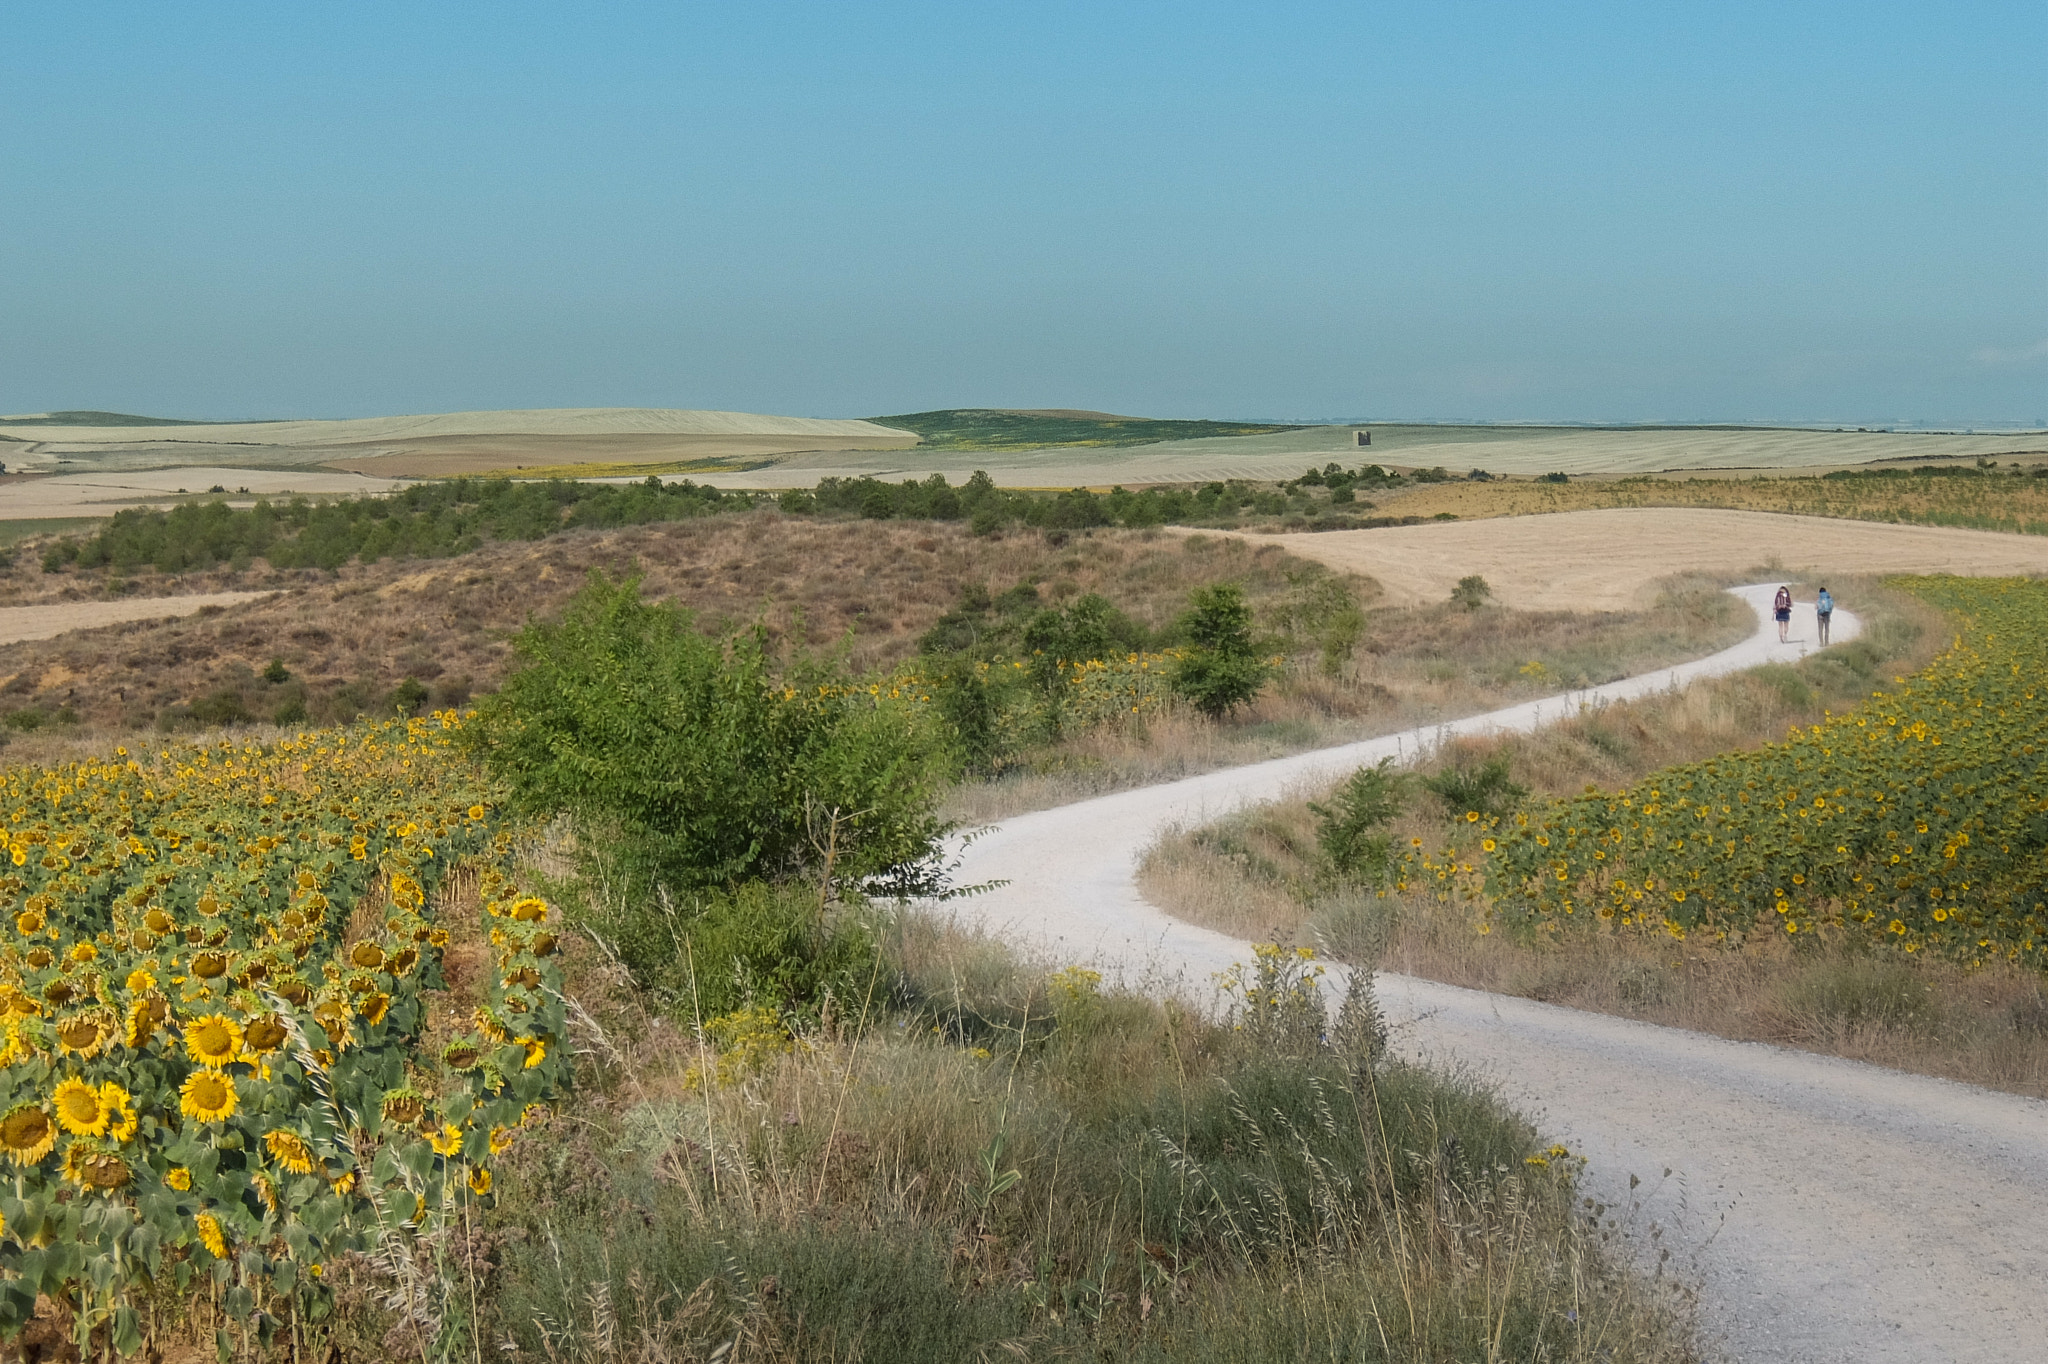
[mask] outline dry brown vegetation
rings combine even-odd
[[[1279,551],[1220,545],[1200,555],[1155,532],[1104,530],[1068,535],[1021,531],[981,538],[949,523],[813,520],[764,511],[610,531],[571,533],[538,542],[499,542],[454,559],[351,564],[337,573],[217,572],[148,578],[135,584],[164,595],[240,587],[278,588],[279,596],[230,612],[91,631],[0,648],[0,713],[32,706],[107,734],[151,727],[179,708],[230,692],[260,722],[298,695],[314,722],[385,709],[394,688],[415,679],[429,704],[456,704],[497,684],[511,661],[509,636],[530,617],[552,615],[596,568],[615,575],[643,573],[648,596],[677,601],[714,628],[762,620],[777,639],[844,650],[856,670],[884,666],[911,656],[920,637],[972,581],[999,590],[1032,579],[1050,603],[1099,590],[1148,627],[1164,625],[1184,604],[1189,588],[1226,578],[1241,582],[1256,604],[1286,589],[1286,573],[1310,568]],[[0,600],[11,605],[105,598],[72,574],[43,574],[25,554],[0,582]],[[259,675],[274,657],[292,677],[284,684],[265,683]]]
[[[1387,970],[1737,1038],[1779,1043],[2038,1096],[2048,1095],[2048,1000],[2037,975],[2004,967],[1968,972],[1935,960],[1878,952],[1846,938],[1793,945],[1781,934],[1753,934],[1740,951],[1609,926],[1546,937],[1500,932],[1482,936],[1470,910],[1417,893],[1376,896],[1335,890],[1321,874],[1310,801],[1320,792],[1250,810],[1203,829],[1172,834],[1152,851],[1140,876],[1147,898],[1182,917],[1259,941],[1318,941],[1335,952],[1380,957]],[[1459,743],[1424,766],[1425,772],[1507,756],[1515,779],[1542,794],[1573,795],[1590,785],[1613,788],[1665,767],[1756,744],[1851,705],[1899,673],[1919,668],[1949,640],[1939,616],[1919,601],[1870,582],[1846,588],[1870,606],[1870,634],[1792,667],[1773,666],[1694,685],[1681,695],[1608,706],[1532,735]],[[1440,847],[1446,822],[1461,815],[1420,794],[1394,829],[1397,846],[1415,837]]]

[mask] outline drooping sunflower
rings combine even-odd
[[[275,1183],[267,1174],[259,1171],[250,1176],[252,1187],[267,1210],[274,1215],[278,1212],[279,1204]]]
[[[517,1134],[517,1129],[503,1126],[494,1126],[489,1133],[489,1149],[492,1155],[501,1154],[512,1146]]]
[[[391,998],[388,994],[381,992],[372,992],[362,997],[357,1003],[358,1011],[367,1024],[374,1025],[382,1022],[390,1006]]]
[[[520,1038],[520,1043],[527,1052],[523,1068],[530,1069],[540,1066],[547,1055],[547,1044],[544,1038],[536,1037]]]
[[[398,1088],[387,1092],[382,1102],[382,1112],[386,1120],[402,1126],[408,1126],[420,1119],[425,1109],[424,1097],[417,1091],[410,1088]]]
[[[288,1030],[282,1020],[273,1014],[265,1014],[250,1021],[244,1031],[243,1044],[245,1051],[259,1055],[266,1055],[278,1049],[288,1038]]]
[[[218,1071],[200,1070],[192,1073],[181,1088],[180,1109],[184,1115],[202,1122],[222,1121],[234,1113],[238,1103],[238,1095],[232,1078]]]
[[[62,1174],[65,1179],[85,1189],[112,1190],[123,1187],[132,1180],[133,1172],[119,1155],[99,1141],[89,1138],[81,1138],[67,1145],[62,1164]]]
[[[228,1247],[219,1222],[212,1214],[200,1213],[193,1219],[201,1242],[214,1257],[225,1260],[228,1256]]]
[[[265,1133],[264,1140],[274,1160],[284,1169],[293,1174],[308,1174],[313,1171],[315,1159],[313,1153],[299,1135],[286,1129],[273,1129]]]
[[[113,1116],[103,1102],[98,1088],[72,1075],[59,1082],[51,1096],[59,1123],[72,1135],[96,1137],[105,1133]]]
[[[0,1118],[0,1147],[19,1166],[35,1165],[54,1148],[58,1128],[44,1108],[32,1103],[20,1103]]]
[[[184,1028],[184,1037],[187,1054],[195,1061],[206,1067],[217,1069],[234,1060],[241,1046],[243,1035],[239,1025],[224,1015],[210,1014],[187,1023]]]
[[[113,1040],[116,1030],[115,1016],[103,1008],[93,1008],[70,1016],[59,1022],[56,1028],[57,1039],[62,1050],[75,1053],[82,1059],[90,1059],[100,1053]]]
[[[473,1167],[469,1173],[467,1184],[472,1193],[479,1196],[489,1195],[492,1185],[492,1174],[488,1169],[481,1167]]]

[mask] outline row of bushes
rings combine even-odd
[[[43,571],[91,570],[179,572],[231,565],[239,571],[262,559],[275,569],[336,569],[354,560],[458,556],[493,540],[533,540],[566,530],[666,522],[772,505],[789,515],[966,521],[981,535],[1018,525],[1056,531],[1112,526],[1139,528],[1170,524],[1229,526],[1249,517],[1286,518],[1323,529],[1409,523],[1416,518],[1359,518],[1373,507],[1353,490],[1406,481],[1374,466],[1349,474],[1332,465],[1277,488],[1235,480],[1183,487],[1045,492],[1001,489],[982,471],[955,488],[941,474],[894,484],[869,477],[824,480],[815,487],[768,495],[652,478],[631,485],[462,478],[415,486],[388,497],[316,501],[300,498],[237,509],[224,501],[122,511],[91,536],[62,539],[43,552]]]

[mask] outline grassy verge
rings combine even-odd
[[[964,784],[949,798],[948,813],[969,824],[1321,746],[1390,733],[1573,688],[1598,684],[1710,653],[1744,638],[1754,626],[1750,612],[1707,578],[1683,575],[1666,581],[1658,604],[1648,611],[1622,613],[1526,612],[1449,603],[1370,610],[1355,651],[1334,668],[1298,641],[1277,644],[1290,660],[1278,682],[1250,706],[1219,725],[1175,707],[1132,724],[1102,726],[1048,747],[996,780]],[[1246,553],[1242,540],[1190,536],[1182,541],[1187,563],[1236,562]],[[1269,616],[1286,618],[1288,597],[1282,588],[1263,599]]]
[[[1597,1224],[1574,1212],[1574,1167],[1486,1091],[1460,1078],[1369,1060],[1370,1043],[1330,1048],[1299,1028],[1236,1030],[1153,1000],[1102,992],[1085,972],[1042,973],[926,919],[896,918],[867,1001],[865,1026],[833,1021],[795,1040],[768,1025],[716,1053],[688,1029],[648,1015],[632,990],[587,956],[580,1002],[583,1089],[576,1112],[505,1164],[498,1215],[482,1235],[493,1265],[484,1307],[507,1358],[568,1361],[1093,1359],[1183,1361],[1689,1358],[1683,1294],[1621,1272],[1604,1241],[1628,1215]]]
[[[1321,792],[1251,810],[1198,830],[1176,832],[1152,849],[1140,877],[1148,899],[1182,917],[1247,937],[1318,943],[1337,953],[1384,951],[1387,967],[1433,979],[1744,1039],[1775,1042],[2032,1095],[2048,1095],[2048,1005],[2038,973],[1998,965],[1970,971],[1927,957],[1900,958],[1846,937],[1799,944],[1761,934],[1738,951],[1645,933],[1479,934],[1467,909],[1418,892],[1377,896],[1334,892],[1321,873],[1311,801]],[[1426,766],[1431,773],[1505,756],[1516,779],[1542,794],[1569,795],[1593,785],[1611,789],[1666,767],[1750,746],[1853,706],[1893,676],[1922,667],[1950,638],[1939,616],[1918,600],[1871,583],[1856,585],[1857,601],[1870,604],[1868,635],[1791,667],[1774,666],[1695,685],[1680,695],[1602,708],[1531,736],[1459,744]],[[1396,843],[1440,847],[1461,813],[1427,796],[1417,800],[1391,830]]]

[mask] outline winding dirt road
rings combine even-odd
[[[1717,1038],[1384,973],[1377,987],[1405,1052],[1479,1069],[1552,1135],[1587,1157],[1586,1192],[1615,1206],[1628,1206],[1631,1174],[1674,1264],[1701,1284],[1703,1346],[1714,1358],[1823,1364],[2048,1361],[2048,1103],[1790,1050]],[[1758,633],[1730,650],[1672,669],[1444,725],[1118,794],[1012,819],[965,847],[960,880],[1007,884],[959,903],[958,916],[1060,963],[1087,963],[1135,985],[1211,1000],[1212,974],[1250,956],[1250,944],[1172,919],[1142,899],[1134,882],[1138,859],[1167,826],[1203,823],[1239,807],[1331,781],[1384,756],[1407,758],[1450,735],[1534,729],[1584,705],[1648,695],[1808,651],[1814,633],[1810,606],[1795,620],[1792,644],[1778,644],[1766,586],[1734,589],[1758,611]],[[1853,638],[1858,623],[1837,611],[1835,640]]]

